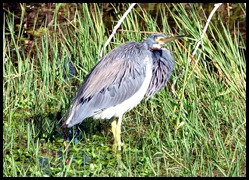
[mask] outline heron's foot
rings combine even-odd
[[[124,146],[124,143],[120,141],[116,143],[116,142],[113,143],[112,148],[113,151],[117,151],[115,150],[121,151],[121,146]]]

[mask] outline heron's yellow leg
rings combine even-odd
[[[114,135],[114,139],[113,148],[112,146],[113,150],[116,150],[116,147],[118,147],[118,150],[121,150],[121,144],[122,146],[121,137],[121,130],[122,116],[120,117],[119,118],[117,123],[115,119],[112,123],[111,123],[113,135]]]
[[[122,146],[121,137],[121,130],[122,116],[120,116],[117,123],[116,132],[116,140],[119,152],[121,149],[121,144]]]
[[[115,119],[111,124],[112,131],[114,138],[114,144],[115,142],[116,138],[115,140],[116,134],[116,129],[117,123]]]

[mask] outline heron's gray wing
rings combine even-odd
[[[151,58],[151,52],[147,50],[143,50],[141,45],[139,43],[131,42],[120,46],[114,49],[100,60],[98,64],[96,65],[88,76],[83,84],[80,88],[76,97],[73,102],[72,108],[69,114],[69,117],[67,121],[68,127],[70,127],[84,120],[85,118],[90,117],[96,114],[100,111],[109,107],[119,104],[133,95],[139,90],[145,78],[146,70],[146,66],[144,60],[147,58]]]
[[[164,48],[160,49],[162,50],[156,50],[152,52],[153,66],[152,78],[148,89],[146,93],[146,95],[147,99],[151,97],[153,95],[158,92],[163,88],[164,88],[168,80],[172,73],[174,66],[174,59],[171,53],[168,49]]]

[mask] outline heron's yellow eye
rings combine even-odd
[[[165,42],[165,37],[159,36],[158,35],[155,39],[155,41],[159,43],[160,44],[165,44],[166,40]]]

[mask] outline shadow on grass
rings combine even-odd
[[[51,142],[58,138],[59,139],[61,138],[65,140],[71,140],[76,134],[78,138],[82,139],[83,136],[90,138],[95,135],[100,136],[105,136],[109,134],[110,132],[110,128],[112,119],[108,120],[96,120],[92,118],[85,119],[83,122],[70,128],[66,128],[62,126],[65,120],[63,120],[62,116],[62,111],[58,111],[60,112],[48,112],[46,115],[42,114],[37,114],[31,118],[33,121],[35,129],[35,138],[44,139]]]

